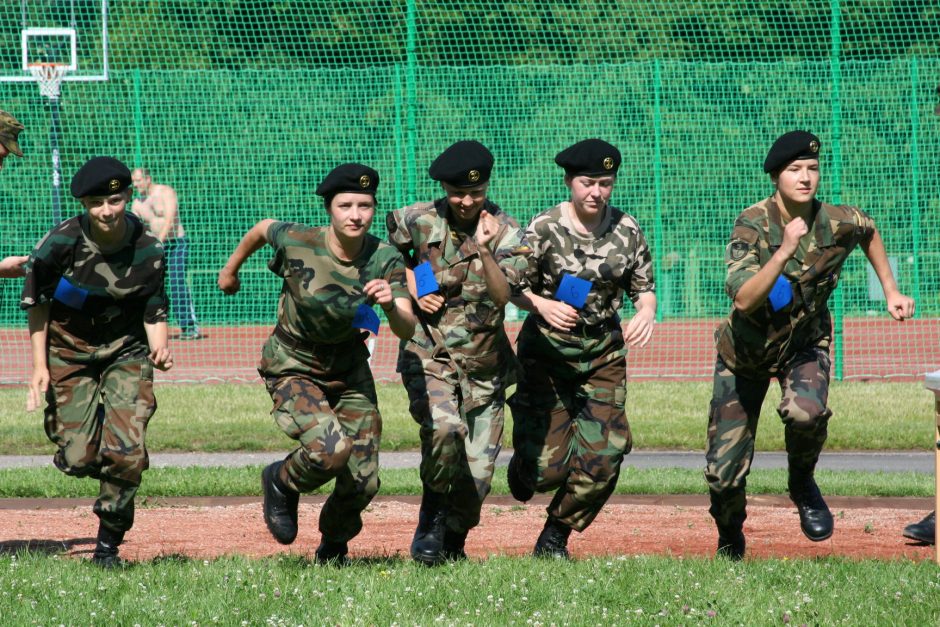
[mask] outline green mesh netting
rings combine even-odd
[[[59,102],[63,182],[91,155],[107,154],[150,169],[155,181],[176,188],[190,245],[188,277],[205,340],[172,343],[178,365],[163,380],[252,379],[261,341],[273,325],[279,282],[264,267],[269,254],[262,250],[242,269],[243,292],[230,299],[215,288],[216,273],[246,229],[265,216],[323,225],[325,215],[313,189],[326,171],[342,161],[363,160],[383,174],[373,232],[384,238],[384,213],[396,206],[441,195],[425,171],[432,158],[457,139],[479,139],[498,158],[489,195],[521,222],[566,197],[562,175],[551,159],[558,150],[583,137],[600,136],[620,147],[624,157],[613,203],[638,217],[655,256],[661,320],[652,346],[630,353],[633,377],[708,377],[712,371],[712,329],[730,305],[723,291],[723,249],[736,213],[771,192],[760,166],[770,141],[785,130],[807,128],[823,138],[823,200],[860,205],[878,221],[903,291],[918,300],[918,316],[903,324],[891,323],[862,253],[853,255],[833,304],[836,322],[835,373],[840,378],[915,376],[940,364],[940,287],[940,118],[934,112],[940,69],[940,9],[934,1],[751,2],[554,0],[472,2],[377,0],[111,0],[108,19],[109,81],[65,82]],[[8,158],[0,178],[1,255],[25,254],[51,225],[50,105],[33,82],[0,82],[0,105],[24,122],[24,159]],[[101,71],[101,0],[13,0],[0,6],[0,74],[20,77],[20,32],[24,27],[72,25],[79,34],[79,77]],[[16,308],[21,280],[0,281],[0,382],[22,382],[30,371],[25,315]],[[397,345],[386,328],[377,339],[372,365],[378,378],[393,378]],[[63,214],[74,215],[80,207],[64,193]]]

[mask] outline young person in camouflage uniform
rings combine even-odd
[[[709,420],[705,476],[711,493],[711,513],[719,530],[718,553],[737,560],[744,556],[745,486],[753,455],[754,439],[761,406],[771,379],[778,379],[783,395],[777,411],[784,423],[789,467],[789,494],[798,509],[802,532],[813,542],[831,537],[834,521],[814,479],[814,469],[826,438],[831,410],[827,407],[832,329],[828,300],[837,285],[845,260],[856,246],[861,246],[882,284],[890,316],[901,321],[914,315],[914,301],[898,292],[881,238],[872,219],[858,208],[821,203],[815,196],[820,179],[819,162],[820,140],[809,132],[793,131],[776,139],[763,164],[775,188],[774,194],[742,212],[737,218],[724,256],[727,265],[726,292],[733,301],[731,314],[716,330],[717,355]]]
[[[464,545],[469,530],[479,524],[482,503],[490,489],[496,459],[501,447],[506,387],[515,381],[515,359],[503,326],[505,304],[525,273],[527,248],[519,224],[486,197],[494,159],[489,150],[476,141],[459,141],[448,148],[430,165],[429,176],[440,182],[446,196],[435,201],[419,203],[391,212],[387,218],[389,241],[405,254],[411,290],[420,323],[413,338],[400,344],[398,368],[409,396],[411,414],[420,427],[422,446],[421,473],[423,492],[419,521],[411,547],[413,559],[432,565],[451,559],[465,559]],[[418,298],[414,267],[428,263],[437,288]]]
[[[119,566],[118,547],[134,521],[134,498],[148,464],[145,440],[147,425],[157,406],[153,389],[153,368],[170,369],[173,361],[167,346],[167,302],[163,287],[165,267],[162,245],[148,232],[138,218],[125,211],[130,198],[130,171],[123,163],[108,157],[95,157],[82,166],[71,181],[71,193],[85,206],[85,214],[60,222],[39,243],[29,258],[20,307],[28,311],[33,363],[27,410],[36,409],[45,395],[45,432],[58,447],[53,464],[69,476],[98,478],[101,487],[93,510],[100,520],[93,562],[106,567]]]
[[[361,514],[377,492],[381,419],[365,340],[369,333],[358,327],[363,312],[377,318],[371,307],[377,303],[385,311],[392,331],[400,338],[412,337],[415,322],[406,285],[404,262],[399,252],[368,233],[376,209],[375,194],[380,179],[374,169],[355,163],[340,165],[326,176],[315,192],[323,197],[330,224],[324,228],[265,219],[247,232],[219,274],[218,285],[227,294],[235,294],[240,288],[238,272],[245,260],[267,243],[276,251],[268,267],[283,280],[275,329],[263,347],[259,371],[274,402],[272,414],[279,428],[301,444],[282,461],[269,465],[262,473],[265,521],[275,540],[290,545],[296,537],[299,493],[312,491],[335,478],[335,486],[320,515],[321,542],[315,553],[317,562],[346,561],[348,542],[362,530]]]
[[[2,170],[4,160],[10,153],[22,158],[23,153],[19,145],[18,138],[24,127],[15,117],[5,111],[0,110],[0,170]],[[25,276],[25,269],[24,265],[29,257],[23,256],[10,256],[0,260],[0,278],[13,278]]]
[[[554,160],[565,169],[565,181],[572,198],[532,218],[525,233],[533,252],[528,275],[528,291],[512,302],[532,313],[525,321],[517,342],[522,374],[515,393],[509,400],[514,420],[514,453],[508,469],[509,486],[515,499],[528,501],[535,492],[555,491],[544,528],[535,545],[534,555],[568,558],[567,543],[571,530],[583,531],[595,518],[614,489],[623,457],[631,450],[631,434],[625,412],[627,344],[643,347],[651,338],[656,309],[651,253],[636,219],[609,204],[621,158],[618,149],[600,139],[587,139],[561,151]],[[637,310],[623,333],[619,313],[625,292]],[[580,279],[583,286],[580,299],[567,287]]]

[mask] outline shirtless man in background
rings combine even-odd
[[[176,191],[169,185],[154,183],[149,171],[144,168],[137,168],[132,173],[132,183],[139,196],[132,204],[132,211],[146,223],[149,229],[164,245],[167,267],[168,287],[171,311],[180,327],[179,340],[197,340],[203,337],[199,329],[191,296],[185,280],[187,255],[188,246],[185,231],[180,219],[178,201]]]

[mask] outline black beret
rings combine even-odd
[[[579,142],[559,152],[555,157],[555,163],[564,168],[567,175],[574,176],[608,176],[616,174],[621,164],[621,154],[617,148],[607,142],[600,139],[588,139]]]
[[[490,151],[478,141],[459,141],[450,146],[435,159],[430,166],[428,172],[432,179],[446,183],[459,188],[473,187],[488,182],[494,163],[494,158]]]
[[[89,196],[108,196],[123,191],[131,185],[131,172],[124,163],[111,157],[94,157],[86,162],[76,173],[71,180],[70,191],[73,197],[78,198]]]
[[[774,142],[769,151],[763,165],[764,172],[770,173],[778,170],[792,161],[800,159],[818,159],[818,154],[821,147],[821,143],[818,137],[806,131],[791,131],[781,136]]]
[[[365,165],[357,163],[346,163],[338,166],[328,173],[316,188],[316,194],[329,200],[338,193],[347,192],[365,193],[375,195],[379,182],[379,175],[377,171]]]

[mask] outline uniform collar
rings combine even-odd
[[[459,248],[455,246],[450,237],[451,226],[448,220],[449,207],[446,198],[440,198],[433,204],[439,220],[435,220],[428,237],[428,244],[439,243],[443,259],[451,266],[479,253],[476,244],[472,236],[465,238],[462,244]],[[488,211],[495,206],[487,201],[483,208]]]
[[[814,242],[817,249],[833,245],[834,239],[829,213],[826,209],[826,206],[817,199],[813,199],[813,215]],[[768,239],[770,247],[778,247],[782,244],[784,229],[781,212],[773,196],[768,199],[768,216],[769,222]]]

